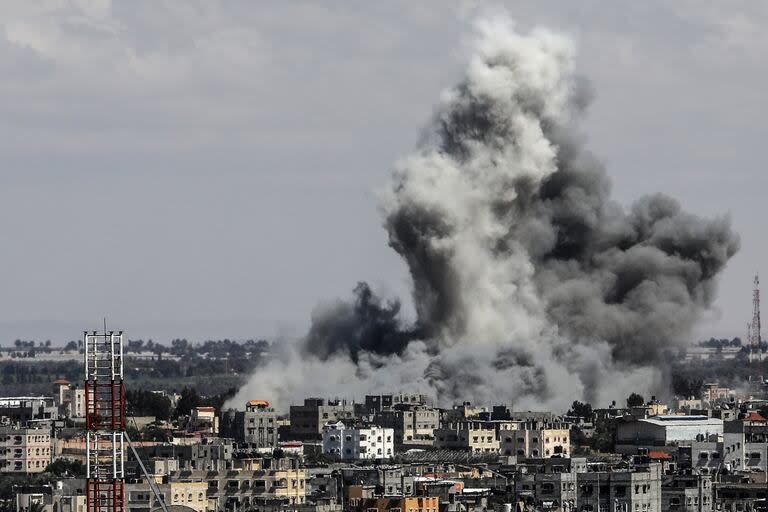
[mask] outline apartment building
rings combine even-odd
[[[42,473],[52,460],[52,446],[50,430],[42,428],[24,428],[0,427],[0,474],[23,474]]]
[[[423,496],[425,497],[384,497],[361,499],[351,510],[362,512],[439,512],[440,502],[438,497]]]
[[[504,430],[500,432],[500,451],[502,455],[530,458],[558,456],[566,457],[570,456],[570,428],[568,424],[558,421],[528,421],[519,424],[515,430]]]
[[[58,409],[60,414],[69,418],[85,418],[85,392],[84,388],[79,388],[73,385],[68,381],[64,379],[60,379],[53,382],[54,394],[54,402]]]
[[[328,422],[349,421],[356,417],[355,408],[355,403],[344,400],[327,400],[319,398],[306,398],[303,405],[294,405],[290,407],[290,436],[295,440],[309,441],[322,439],[323,428]]]
[[[395,393],[397,394],[366,395],[364,403],[364,409],[369,413],[374,414],[382,411],[394,409],[404,406],[408,407],[417,406],[434,407],[434,401],[427,395],[415,393]]]
[[[203,481],[191,481],[186,478],[180,481],[173,481],[157,484],[157,488],[167,506],[182,506],[198,512],[207,512],[208,508],[208,483]],[[160,509],[161,505],[147,482],[126,484],[126,512],[147,512]]]
[[[550,458],[519,465],[516,469],[517,473],[513,479],[517,501],[520,505],[532,507],[537,510],[556,509],[556,508],[589,512],[662,512],[661,488],[661,465],[654,463],[633,465],[629,467],[612,467],[607,464],[587,464],[586,459],[581,458],[565,459]]]
[[[497,430],[493,422],[483,421],[475,421],[467,420],[447,424],[442,428],[435,430],[435,435],[434,446],[439,449],[457,450],[466,451],[477,454],[482,453],[499,453],[499,444]]]
[[[375,460],[392,458],[394,451],[394,429],[371,425],[365,426],[347,427],[343,422],[327,423],[323,430],[322,437],[323,453],[328,456],[345,460],[357,460],[362,459]]]
[[[84,478],[58,481],[53,485],[28,485],[14,486],[13,490],[15,502],[15,510],[19,512],[34,510],[41,512],[86,512],[87,508]]]
[[[384,410],[377,413],[374,420],[377,425],[394,429],[395,450],[400,451],[412,448],[423,448],[432,446],[434,442],[434,431],[440,427],[440,411],[431,407],[420,405],[402,406],[397,409]]]
[[[4,419],[1,423],[20,426],[24,426],[31,421],[44,421],[48,420],[52,421],[58,419],[58,410],[53,397],[25,397],[0,397],[0,419]]]
[[[672,512],[713,512],[715,508],[715,503],[711,475],[688,474],[686,475],[674,475],[662,483],[662,510]]]
[[[246,442],[257,448],[264,449],[277,447],[279,423],[277,412],[269,406],[269,402],[262,400],[252,400],[246,403],[245,411],[228,410],[222,414],[221,434],[232,438],[239,442]]]

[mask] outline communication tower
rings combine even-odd
[[[750,328],[750,335],[749,344],[752,349],[756,350],[760,350],[761,338],[760,302],[759,281],[758,275],[755,275],[754,281],[753,298],[753,316]]]
[[[84,385],[86,408],[86,440],[87,512],[124,512],[124,433],[125,416],[123,374],[123,331],[106,331],[102,333],[85,331],[83,336],[85,379]]]

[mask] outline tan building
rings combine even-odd
[[[499,449],[499,442],[496,429],[492,422],[478,421],[462,421],[460,422],[450,423],[444,427],[435,430],[434,446],[439,449],[459,450],[468,451],[472,453],[498,453]]]
[[[23,474],[42,473],[52,460],[52,447],[50,430],[41,428],[36,429],[30,428],[0,428],[0,474]]]
[[[708,402],[712,402],[718,400],[727,400],[734,392],[728,387],[720,386],[716,383],[705,383],[703,387],[702,394],[702,400]]]
[[[425,496],[421,497],[391,497],[365,498],[359,499],[352,509],[356,511],[365,512],[438,512],[440,506],[438,497]]]
[[[517,430],[501,430],[500,435],[500,450],[502,455],[515,456],[529,458],[549,457],[558,455],[566,457],[570,456],[570,430],[567,424],[557,421],[531,421],[520,424]]]
[[[70,418],[84,418],[85,414],[85,389],[76,387],[68,381],[64,379],[60,379],[53,382],[55,403],[59,409],[60,413]]]
[[[85,479],[60,480],[51,485],[25,485],[14,488],[16,512],[28,512],[33,509],[42,512],[86,512],[87,508],[85,490]]]

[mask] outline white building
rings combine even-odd
[[[618,423],[616,449],[617,453],[629,453],[637,447],[645,447],[649,448],[674,444],[681,444],[688,445],[695,441],[709,441],[716,440],[723,435],[724,428],[722,419],[712,418],[705,416],[658,416],[650,418]]]
[[[343,422],[328,423],[323,427],[322,439],[323,453],[328,456],[346,460],[365,459],[387,459],[393,456],[394,450],[394,429],[375,426],[361,427],[346,427]]]

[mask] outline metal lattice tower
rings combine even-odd
[[[760,303],[759,280],[758,275],[755,275],[754,281],[753,300],[753,316],[749,331],[750,335],[749,340],[749,344],[752,349],[759,349],[761,342],[761,332],[760,309]]]
[[[102,333],[85,331],[83,340],[85,376],[87,476],[87,512],[124,512],[124,442],[123,435],[124,427],[123,338],[122,332],[111,331]]]

